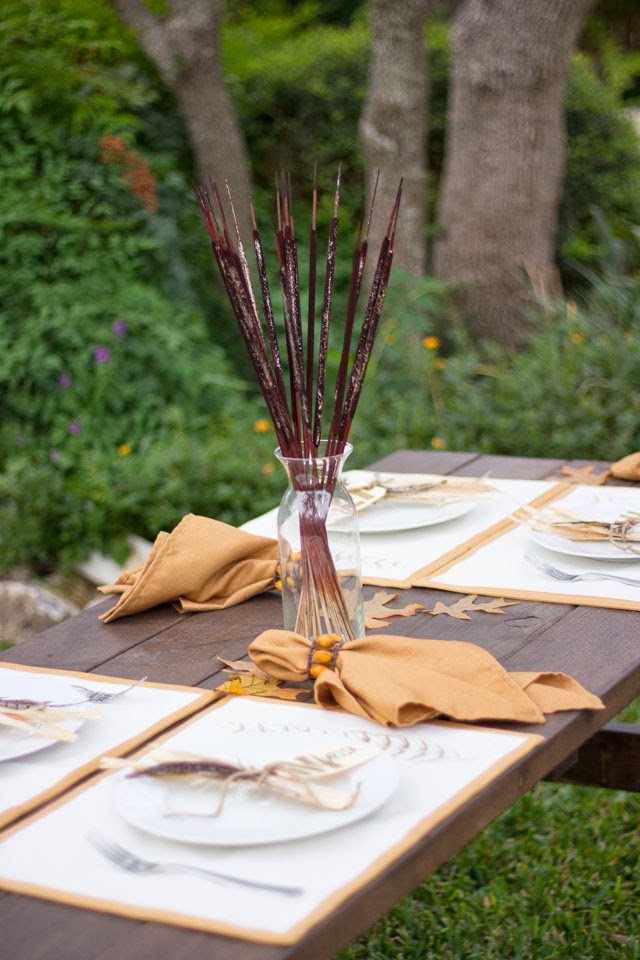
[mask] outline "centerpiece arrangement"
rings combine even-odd
[[[279,512],[280,571],[285,626],[313,640],[320,635],[335,635],[335,641],[346,641],[364,634],[355,508],[341,480],[342,466],[351,449],[348,439],[380,320],[391,269],[402,187],[400,182],[372,275],[357,339],[356,316],[365,276],[369,233],[375,200],[375,188],[367,215],[358,228],[353,255],[348,301],[331,410],[327,401],[327,371],[338,234],[341,175],[338,171],[329,233],[321,303],[317,306],[318,265],[317,182],[314,175],[306,313],[304,321],[290,179],[283,175],[276,182],[275,244],[283,310],[284,350],[278,334],[264,249],[253,203],[249,200],[259,297],[256,293],[231,194],[227,187],[228,217],[216,183],[195,188],[217,264],[279,443],[276,454],[288,473],[289,485]],[[331,533],[341,534],[340,557],[332,553]]]

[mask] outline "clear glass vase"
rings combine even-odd
[[[285,457],[278,447],[276,456],[286,470],[289,482],[278,511],[278,532],[284,627],[312,639],[323,634],[336,634],[344,641],[364,636],[364,623],[358,519],[353,501],[341,477],[344,462],[352,451],[352,446],[347,444],[343,453],[326,457],[326,441],[321,442],[317,456],[303,459]]]

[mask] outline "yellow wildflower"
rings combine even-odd
[[[261,469],[261,472],[266,475],[272,475],[275,471],[275,465],[271,463],[264,463]]]
[[[586,340],[586,336],[583,332],[579,331],[575,331],[570,334],[570,338],[573,343],[578,345],[584,343]]]
[[[434,365],[436,369],[441,370],[445,369],[447,365],[447,359],[443,357],[438,357],[435,361]]]
[[[118,446],[117,451],[120,456],[127,456],[132,453],[132,448],[128,443],[124,443]]]
[[[435,450],[444,448],[445,442],[443,438],[436,436],[431,439],[431,447]]]
[[[440,347],[441,343],[440,339],[436,336],[425,336],[422,341],[423,347],[428,350],[436,350]]]
[[[265,419],[258,419],[254,424],[254,431],[258,433],[267,433],[271,429],[271,425],[269,421]]]

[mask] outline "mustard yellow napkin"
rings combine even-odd
[[[543,723],[544,714],[564,710],[603,708],[602,701],[563,673],[508,673],[493,656],[476,645],[464,642],[373,635],[351,641],[339,649],[333,668],[324,669],[315,680],[314,694],[317,703],[327,708],[339,708],[388,726],[404,727],[441,715],[457,720],[470,722],[486,720]],[[259,635],[249,646],[249,655],[257,666],[272,677],[300,682],[308,678],[313,652],[308,641],[299,634],[282,630],[268,630]]]
[[[145,610],[162,603],[171,602],[181,613],[220,609],[234,605],[273,587],[278,553],[277,541],[247,533],[224,523],[206,517],[187,514],[171,533],[163,532],[158,534],[146,563],[142,567],[124,571],[115,584],[98,587],[99,591],[106,594],[122,594],[115,606],[99,617],[105,622]]]
[[[640,452],[636,452],[624,457],[612,464],[610,472],[615,477],[619,479],[624,479],[634,481],[640,481]]]

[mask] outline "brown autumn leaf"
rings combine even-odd
[[[379,629],[389,626],[389,618],[414,616],[416,612],[425,609],[423,604],[413,603],[401,608],[387,609],[386,604],[398,597],[399,593],[390,594],[379,590],[372,598],[364,603],[365,627],[369,629]]]
[[[303,688],[286,688],[281,686],[282,681],[272,678],[261,679],[257,677],[243,675],[233,677],[216,688],[214,692],[217,697],[223,694],[259,696],[288,700],[295,700],[299,695],[309,693]]]
[[[450,606],[438,601],[433,609],[426,611],[433,616],[444,614],[462,620],[470,620],[471,618],[466,611],[476,612],[475,611],[493,614],[500,614],[504,612],[502,608],[507,606],[516,605],[519,601],[508,601],[503,598],[496,598],[478,603],[476,603],[477,595],[467,595],[462,597]]]
[[[594,464],[589,464],[582,467],[575,467],[565,464],[560,469],[560,471],[566,479],[572,482],[588,485],[603,485],[610,475],[610,471],[606,470],[597,472]]]
[[[239,676],[256,677],[262,679],[272,679],[255,665],[252,661],[239,660],[235,661],[230,661],[218,656],[217,658],[224,666],[224,672]]]

